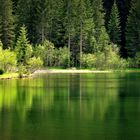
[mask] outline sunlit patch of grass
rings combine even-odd
[[[0,75],[0,79],[7,79],[18,78],[19,74],[17,73],[5,73],[2,75]]]

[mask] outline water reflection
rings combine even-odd
[[[0,140],[10,140],[16,137],[20,138],[20,140],[29,139],[33,139],[35,134],[35,139],[54,139],[52,140],[62,137],[62,133],[64,133],[62,139],[88,139],[121,139],[121,137],[125,138],[127,134],[128,135],[127,139],[132,138],[132,134],[136,136],[132,139],[136,139],[139,137],[139,133],[137,133],[139,129],[140,119],[139,121],[140,113],[140,94],[139,90],[140,90],[139,84],[140,76],[139,74],[131,74],[126,73],[122,74],[63,74],[65,75],[55,74],[41,75],[37,77],[32,79],[16,80],[4,81],[0,81]]]

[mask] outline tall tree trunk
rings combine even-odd
[[[42,23],[42,34],[41,32],[42,36],[41,39],[43,43],[45,39],[44,30],[44,23]]]
[[[69,33],[68,42],[68,66],[70,69],[70,60],[71,54],[70,56],[71,52],[71,37]]]
[[[81,63],[82,58],[83,44],[83,23],[81,21],[80,30],[80,70],[82,67],[82,61]]]

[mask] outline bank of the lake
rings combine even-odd
[[[84,70],[80,69],[82,70],[73,69],[75,70],[71,69],[46,69],[44,70],[38,70],[33,74],[47,73],[59,73],[57,74],[61,73],[59,74],[63,73],[61,74],[66,73],[110,73],[114,71],[109,70],[102,71],[96,70]]]
[[[20,77],[19,76],[19,74],[17,73],[5,73],[2,75],[0,75],[0,80],[7,79],[12,79]]]
[[[24,75],[23,78],[31,77],[38,74],[51,73],[59,73],[57,74],[61,73],[59,74],[68,73],[78,73],[76,74],[81,73],[109,73],[114,71],[103,71],[89,70],[78,70],[64,69],[44,69],[42,70],[38,70],[33,73],[34,74],[28,75]],[[19,78],[19,76],[20,78],[19,73],[6,73],[2,75],[0,75],[0,80],[12,79]]]
[[[2,75],[0,75],[0,80],[6,80],[15,79],[22,78],[26,78],[33,77],[31,76],[35,74],[31,74],[29,75],[25,74],[21,76],[20,75],[19,73],[5,73]]]
[[[69,74],[73,73],[76,74],[81,74],[79,73],[83,74],[86,73],[84,74],[89,74],[87,73],[91,74],[94,73],[92,74],[97,73],[108,73],[123,72],[140,72],[140,69],[135,69],[119,70],[98,70],[82,69],[61,69],[55,68],[57,69],[53,68],[55,69],[49,68],[51,69],[46,69],[36,70],[33,74],[29,75],[24,75],[23,78],[31,77],[36,75],[39,74],[46,74],[44,73],[48,74],[46,73],[50,74],[48,73],[57,74],[66,74],[64,73]],[[19,78],[19,73],[6,73],[2,75],[0,75],[0,80],[8,79],[12,79]]]

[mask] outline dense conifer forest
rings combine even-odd
[[[44,66],[49,66],[78,67],[82,68],[83,67],[101,69],[113,69],[125,67],[139,67],[140,52],[140,4],[139,0],[69,0],[4,0],[0,0],[0,29],[1,51],[7,51],[15,52],[16,58],[15,62],[19,67],[27,65],[29,66],[27,60],[31,59],[31,64],[39,61],[39,65],[44,63]],[[1,69],[5,69],[4,64],[1,64]],[[112,62],[109,60],[112,59]]]

